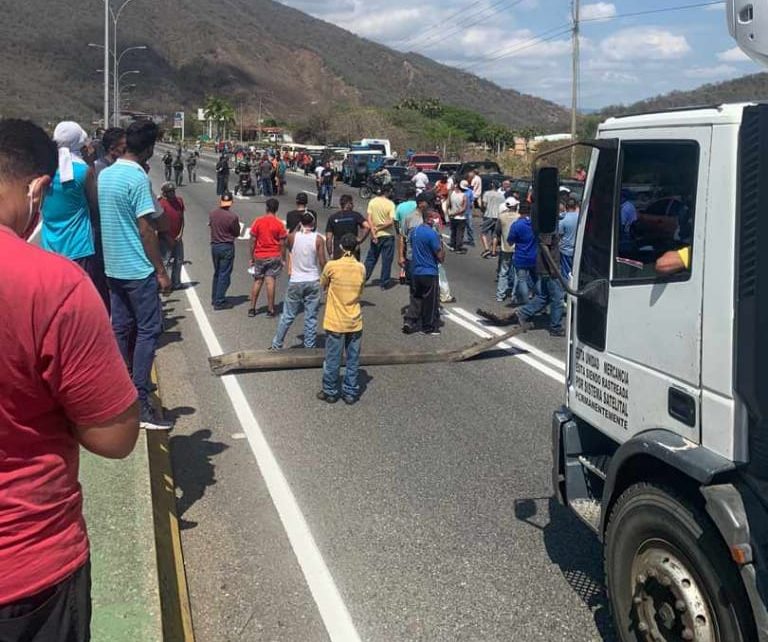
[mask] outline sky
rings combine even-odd
[[[570,0],[369,0],[282,0],[287,5],[403,52],[415,51],[443,63],[469,71],[503,86],[570,106],[571,100],[571,63]],[[675,90],[685,90],[763,70],[740,51],[729,37],[723,4],[631,16],[622,15],[697,4],[708,0],[624,0],[592,2],[582,0],[580,108],[589,110],[615,104],[626,104]]]

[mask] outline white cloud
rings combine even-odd
[[[669,31],[653,27],[640,27],[623,29],[604,39],[601,44],[602,53],[611,60],[664,60],[677,59],[682,57],[692,50],[684,35],[676,35]]]
[[[608,18],[615,16],[617,12],[614,3],[598,2],[593,4],[588,4],[581,7],[580,14],[580,18],[583,20],[592,20]]]
[[[722,62],[728,62],[732,63],[737,62],[744,62],[752,60],[737,46],[717,54],[717,59]]]
[[[708,67],[696,67],[687,69],[683,72],[686,77],[694,79],[705,80],[712,80],[727,77],[735,74],[739,71],[735,67],[724,64]]]

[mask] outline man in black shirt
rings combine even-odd
[[[353,210],[353,197],[345,193],[340,199],[341,210],[329,217],[326,228],[326,248],[329,255],[338,260],[345,253],[341,246],[341,239],[347,234],[351,234],[357,237],[358,245],[354,252],[357,259],[360,260],[360,245],[370,233],[371,229],[368,220],[359,213]]]
[[[228,183],[230,171],[227,155],[225,154],[221,154],[220,158],[216,165],[215,169],[217,178],[217,195],[222,196],[228,189]]]
[[[286,227],[289,234],[295,232],[299,225],[304,212],[307,208],[308,200],[307,194],[303,192],[299,192],[296,197],[296,209],[289,211],[286,216]]]

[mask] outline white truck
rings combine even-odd
[[[622,641],[768,642],[768,375],[761,377],[761,367],[768,364],[768,104],[751,103],[713,106],[611,118],[600,126],[596,140],[583,143],[592,148],[569,292],[568,349],[565,402],[553,419],[553,479],[556,496],[597,532],[603,543],[607,587],[617,633]],[[768,53],[768,1],[729,0],[727,10],[731,33],[748,54],[764,62]],[[535,174],[533,223],[539,234],[553,233],[557,223],[558,170],[541,166]]]

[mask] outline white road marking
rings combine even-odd
[[[253,413],[236,375],[224,375],[221,379],[252,450],[263,478],[316,604],[329,636],[333,642],[359,642],[360,638],[336,585],[325,563],[293,493]],[[223,351],[204,310],[195,288],[189,285],[185,291],[210,355],[219,355]],[[185,267],[181,269],[182,281],[189,284],[191,280]]]
[[[512,353],[520,360],[560,383],[564,381],[564,374],[556,371],[550,368],[531,356],[520,352],[521,348],[517,347],[508,341],[504,341],[497,346]],[[493,335],[485,329],[459,316],[452,313],[448,313],[442,316],[447,319],[463,327],[481,338],[489,338]]]
[[[206,176],[201,176],[197,177],[203,182],[208,183],[212,183],[216,182],[211,178]]]
[[[240,194],[236,194],[235,197],[238,200],[245,201],[249,201],[251,200],[250,197],[243,196]]]
[[[247,435],[244,433],[235,433],[231,435],[231,438],[235,440],[243,440],[247,439]]]
[[[565,363],[545,352],[517,338],[512,338],[509,342],[553,366],[565,372]],[[483,329],[497,336],[504,334],[503,330],[497,327],[482,324],[483,319],[459,307],[452,307],[451,311],[478,325]]]

